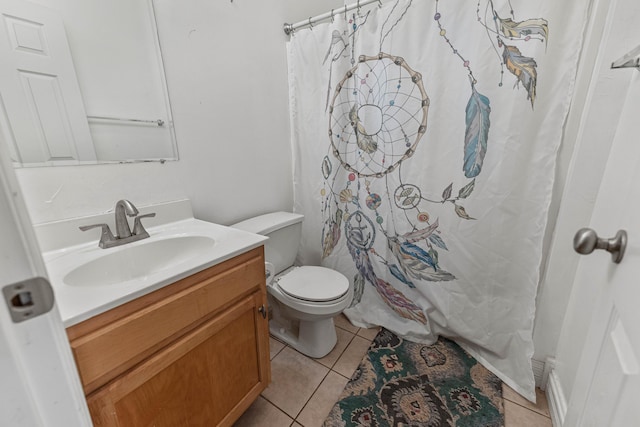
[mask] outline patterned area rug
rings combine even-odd
[[[324,423],[323,427],[354,427],[358,426],[379,427],[437,427],[442,426],[495,427],[504,426],[504,414],[501,381],[455,343],[444,338],[429,346],[401,339],[390,331],[382,329],[376,337]]]

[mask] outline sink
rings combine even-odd
[[[102,223],[110,220],[111,214],[82,219],[82,223],[72,219],[68,222],[51,224],[52,230],[49,235],[49,247],[58,240],[57,245],[43,254],[49,278],[54,290],[57,305],[65,327],[70,326],[199,272],[264,244],[268,238],[240,230],[199,220],[189,216],[176,218],[168,208],[163,211],[154,206],[159,218],[173,219],[148,228],[149,238],[106,249],[98,248],[99,230],[90,235],[79,231],[78,226],[90,223]],[[81,242],[69,239],[77,237],[85,239]]]
[[[207,236],[195,236],[191,235],[170,237],[160,240],[148,240],[134,246],[123,246],[113,252],[105,251],[103,255],[82,264],[72,270],[61,279],[64,283],[71,286],[104,286],[142,279],[156,273],[177,267],[202,253],[215,245],[215,239]]]

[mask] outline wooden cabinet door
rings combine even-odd
[[[270,381],[268,338],[268,322],[258,309],[265,304],[266,296],[263,291],[253,293],[113,381],[87,397],[90,410],[95,426],[165,426],[169,427],[190,426],[230,426],[258,396]]]

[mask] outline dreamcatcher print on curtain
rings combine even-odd
[[[296,32],[288,44],[291,119],[294,160],[295,211],[305,214],[299,262],[306,264],[322,264],[346,274],[355,288],[354,300],[345,313],[354,324],[365,327],[379,325],[416,342],[432,343],[441,335],[452,338],[527,399],[535,399],[531,359],[533,354],[532,331],[544,231],[553,182],[555,159],[571,97],[587,6],[581,2],[517,0],[467,2],[463,0],[396,0],[379,7],[337,14],[332,22]]]

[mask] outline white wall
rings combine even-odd
[[[293,203],[291,156],[289,128],[287,69],[285,43],[287,39],[281,28],[285,21],[296,21],[340,5],[340,1],[298,1],[294,0],[264,1],[225,1],[193,0],[186,4],[172,0],[155,0],[156,12],[180,151],[182,173],[197,216],[204,219],[227,224],[260,213],[276,210],[291,210]]]
[[[563,140],[558,155],[553,197],[549,213],[549,221],[545,239],[544,254],[541,279],[538,292],[536,318],[534,329],[535,359],[542,361],[555,355],[566,308],[568,303],[579,258],[572,248],[572,239],[576,230],[588,224],[604,167],[608,155],[609,145],[599,140],[610,141],[611,135],[597,133],[591,135],[588,141],[584,142],[585,134],[584,123],[587,119],[588,109],[587,104],[592,98],[591,86],[606,18],[608,1],[595,0],[593,3],[577,74],[575,90],[570,111],[564,131]],[[600,106],[606,111],[608,105]]]

